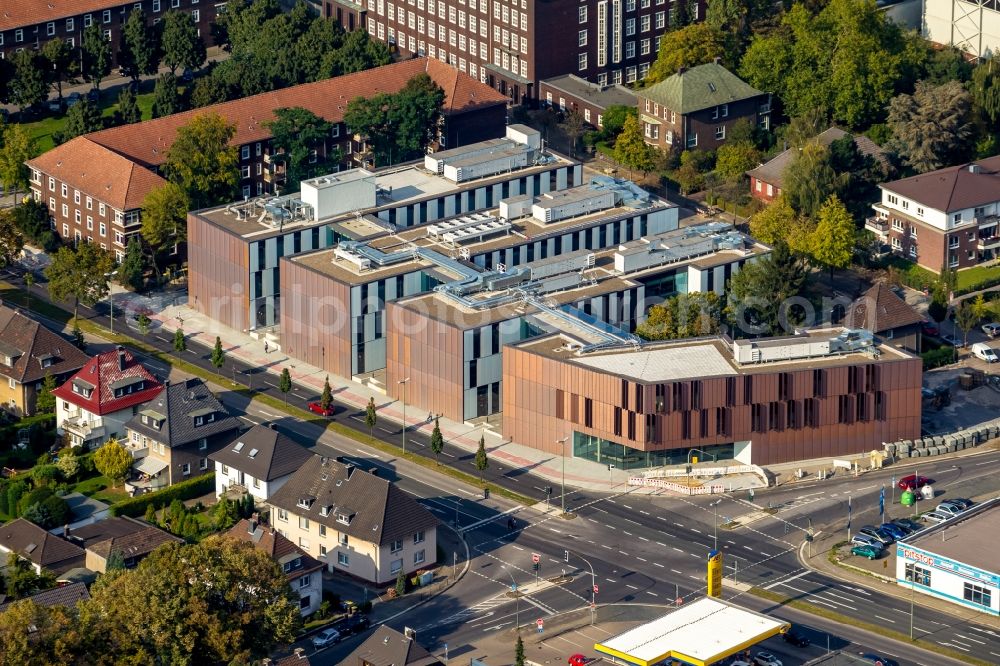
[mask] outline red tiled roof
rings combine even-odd
[[[121,0],[21,0],[17,2],[12,0],[0,3],[0,30],[6,30],[34,25],[40,23],[78,15],[128,5],[132,3]]]
[[[162,388],[161,383],[127,350],[119,349],[102,353],[94,357],[78,372],[52,392],[58,397],[94,414],[103,415],[109,414],[141,404],[155,397]],[[114,385],[124,379],[144,379],[144,388],[116,398]],[[80,382],[97,388],[93,390],[89,398],[73,391],[73,382]],[[124,357],[124,370],[119,364],[119,353]]]
[[[239,145],[270,139],[271,134],[265,123],[274,119],[274,109],[288,107],[303,107],[331,122],[341,122],[348,103],[355,98],[400,91],[415,75],[426,72],[446,93],[442,111],[446,114],[460,113],[508,101],[500,93],[442,62],[425,58],[416,58],[360,72],[272,91],[143,122],[111,128],[86,135],[88,139],[148,167],[158,166],[163,163],[180,127],[187,125],[196,116],[211,113],[218,114],[237,126],[232,144]]]
[[[140,207],[147,193],[167,183],[159,176],[129,159],[93,141],[85,135],[74,139],[29,161],[28,165],[49,176],[53,176],[73,188],[80,190],[120,211],[132,210]],[[47,189],[43,182],[42,191],[44,200]]]

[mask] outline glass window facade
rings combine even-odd
[[[589,434],[574,432],[573,439],[573,456],[606,465],[614,464],[617,469],[642,469],[667,465],[684,464],[688,462],[691,456],[696,456],[700,461],[717,460],[728,460],[734,458],[734,443],[691,448],[678,448],[656,451],[642,451],[617,442],[609,441]]]

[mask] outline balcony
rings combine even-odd
[[[81,414],[78,414],[63,421],[62,426],[63,431],[71,436],[75,444],[84,444],[94,440],[103,440],[107,434],[102,420],[96,419],[91,419]]]
[[[275,164],[282,164],[286,161],[287,155],[284,153],[265,153],[263,157],[264,164],[268,165]]]
[[[979,251],[988,250],[994,250],[1000,247],[1000,235],[984,238],[979,238],[977,241],[977,248]]]
[[[286,169],[282,166],[277,166],[273,169],[264,169],[263,174],[265,183],[283,183],[286,179]]]
[[[865,225],[865,229],[884,239],[888,234],[890,225],[888,220],[876,217],[866,218]]]

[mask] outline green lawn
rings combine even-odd
[[[66,122],[66,113],[61,115],[48,117],[37,121],[25,124],[35,142],[39,152],[45,152],[55,147],[54,134],[62,130]],[[139,94],[137,98],[137,104],[144,120],[149,120],[152,116],[153,92]],[[101,92],[102,117],[111,117],[117,108],[116,97],[112,97],[108,92]]]
[[[957,275],[957,291],[971,290],[975,287],[1000,280],[1000,266],[978,266],[976,267],[960,270]]]
[[[90,478],[78,483],[73,486],[73,491],[77,492],[102,502],[112,504],[128,497],[123,484],[119,484],[116,488],[112,489],[110,480],[104,476],[99,476]]]

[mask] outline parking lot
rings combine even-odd
[[[1000,412],[1000,388],[985,383],[968,391],[961,387],[960,376],[971,369],[984,371],[988,377],[993,374],[1000,375],[1000,364],[988,364],[977,359],[966,358],[958,365],[929,371],[924,374],[924,384],[927,388],[934,389],[940,386],[948,386],[951,396],[950,403],[938,409],[925,401],[922,413],[924,434],[940,434],[953,432],[995,419]],[[1000,341],[991,343],[1000,349]]]

